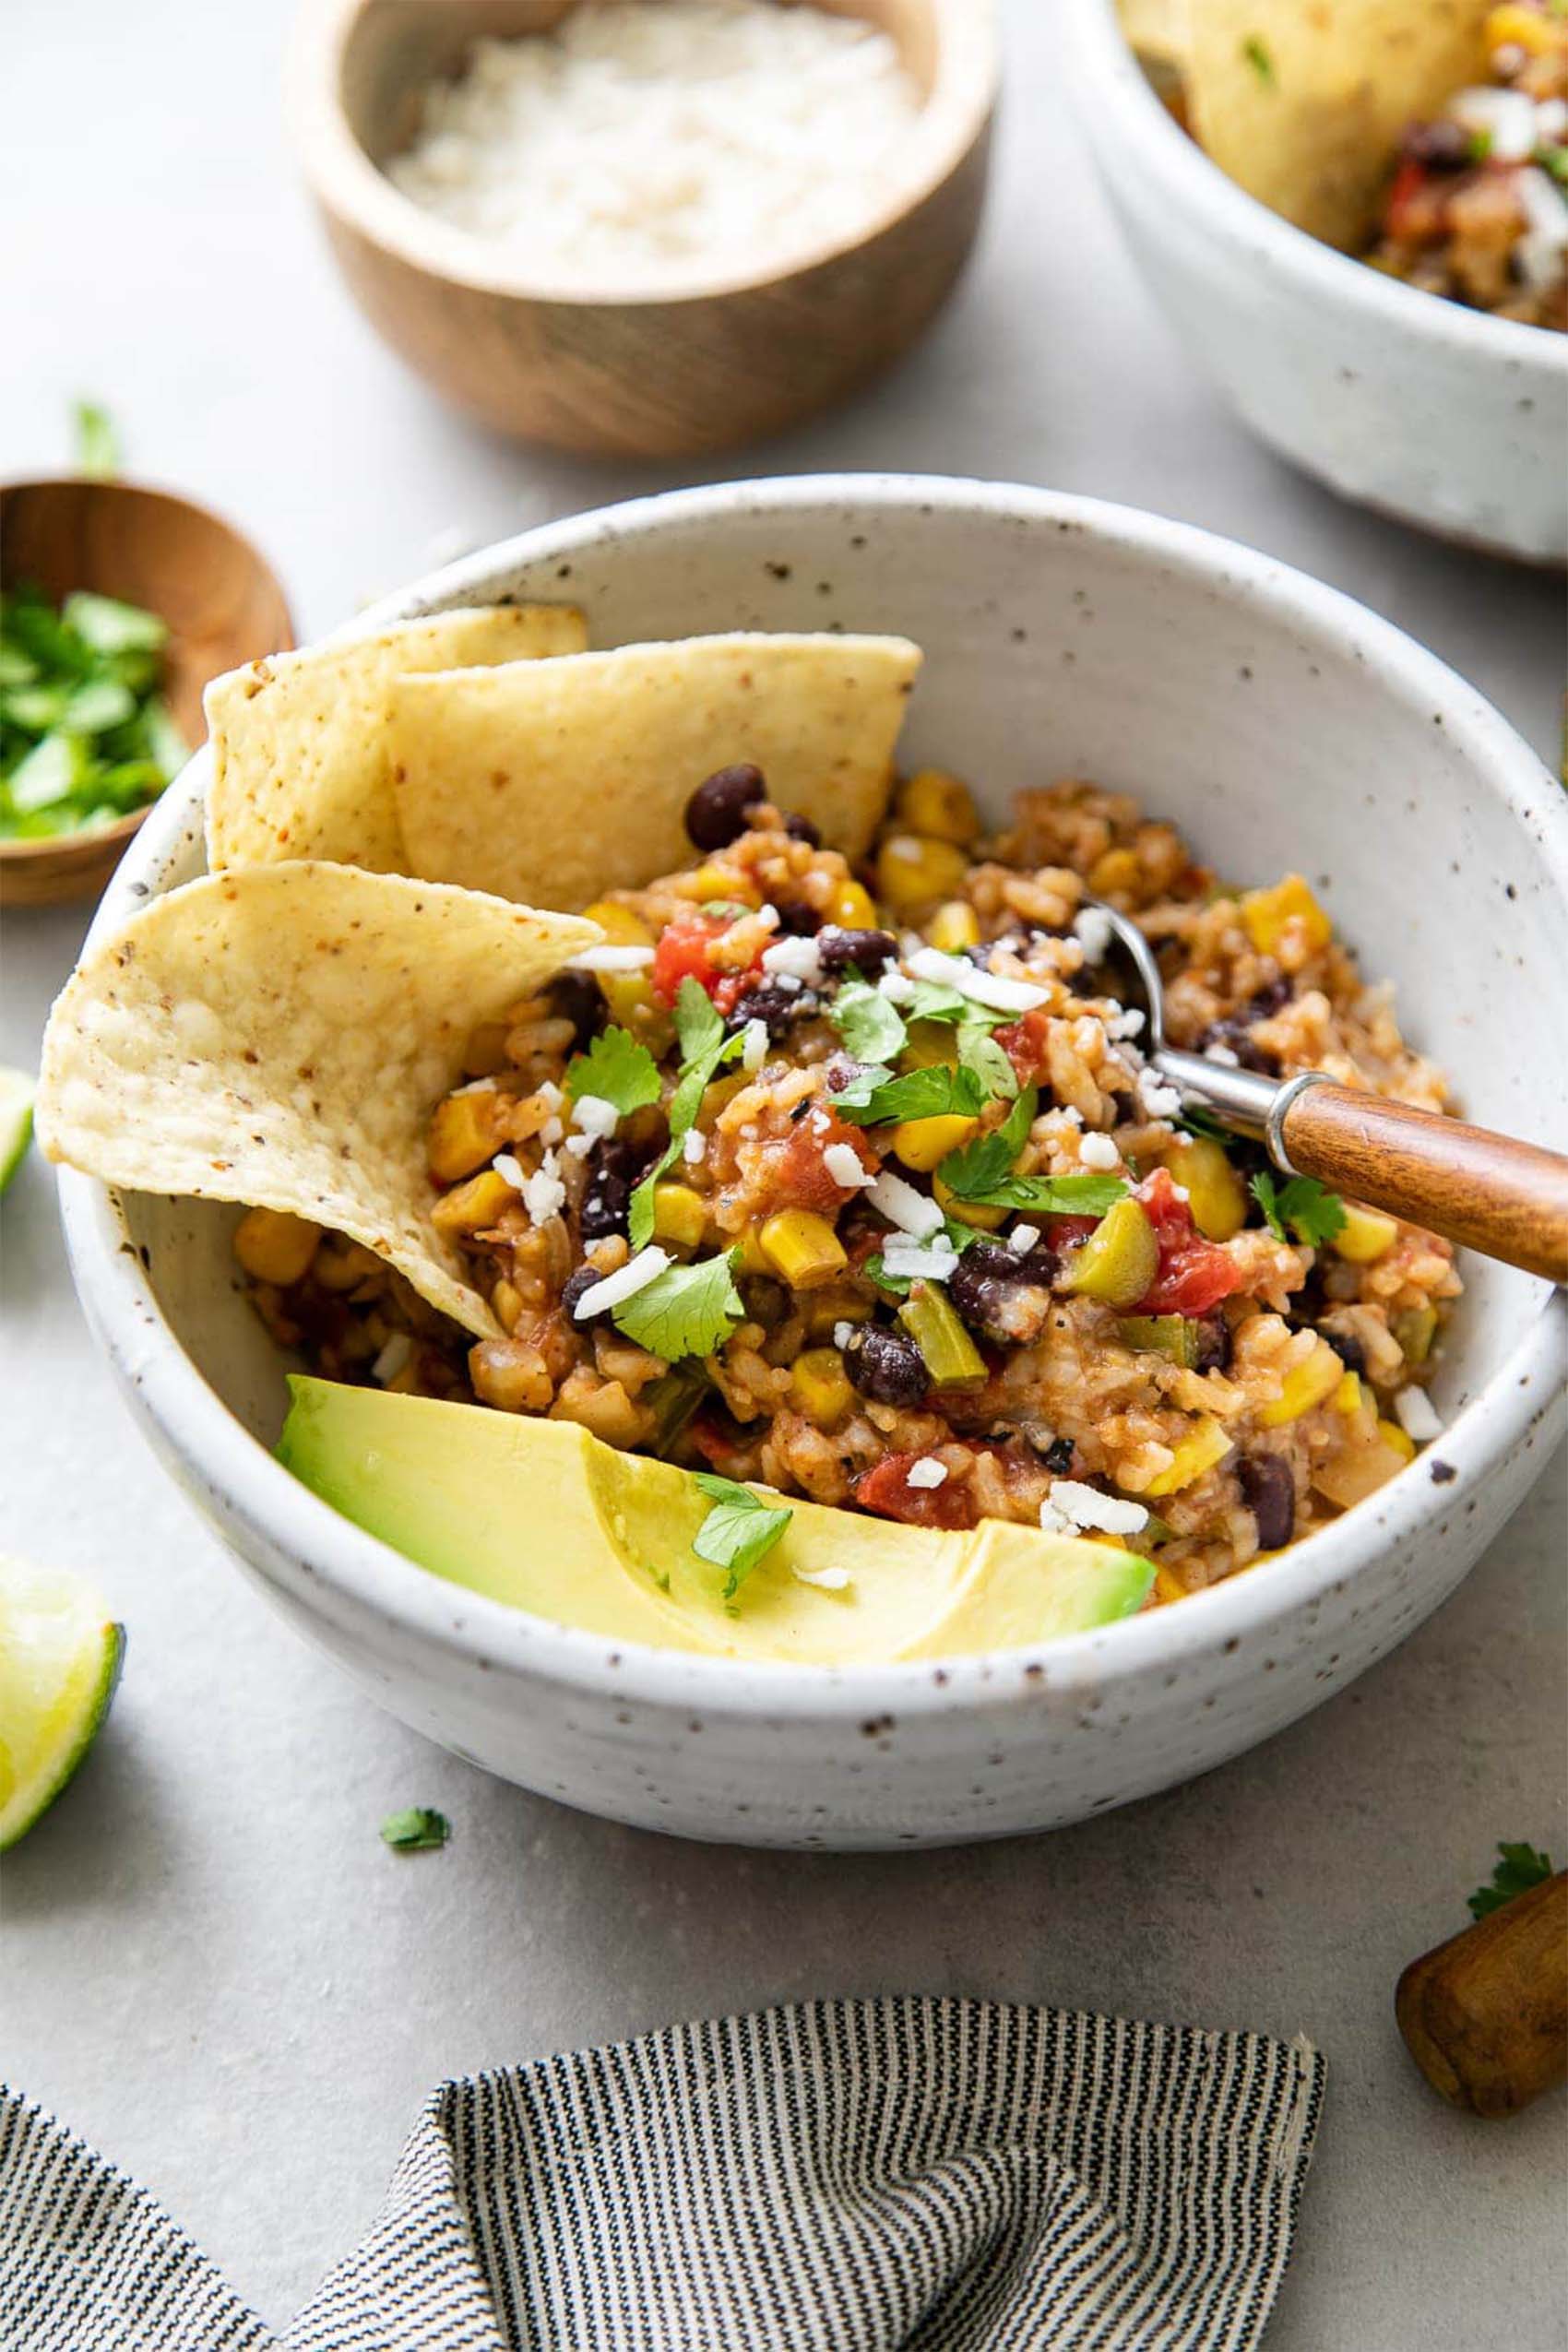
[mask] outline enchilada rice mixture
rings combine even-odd
[[[1423,290],[1526,324],[1568,331],[1568,16],[1556,0],[1513,0],[1490,11],[1485,27],[1491,81],[1455,92],[1439,117],[1410,125],[1385,205],[1379,238],[1369,257],[1376,267]]]
[[[434,1110],[428,1136],[436,1218],[493,1307],[500,1336],[470,1344],[362,1248],[261,1210],[244,1220],[235,1244],[268,1326],[329,1376],[576,1420],[612,1444],[917,1525],[965,1528],[985,1515],[1123,1542],[1157,1559],[1156,1600],[1170,1600],[1277,1550],[1373,1491],[1439,1427],[1423,1384],[1457,1277],[1445,1242],[1268,1170],[1260,1148],[1192,1127],[1138,1049],[1143,1015],[1121,1003],[1099,897],[1136,916],[1161,956],[1172,1040],[1276,1074],[1313,1067],[1432,1110],[1446,1101],[1442,1075],[1403,1045],[1385,991],[1365,985],[1303,878],[1237,895],[1129,801],[1077,781],[1022,794],[1011,831],[986,844],[964,784],[935,769],[910,776],[862,873],[766,802],[763,777],[742,766],[707,778],[688,804],[693,867],[588,909],[609,939],[471,1041],[466,1083]]]

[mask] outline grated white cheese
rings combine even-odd
[[[911,1488],[921,1490],[935,1490],[944,1483],[948,1474],[946,1466],[933,1456],[921,1456],[911,1464],[907,1474],[907,1484]]]
[[[1443,1425],[1426,1390],[1417,1384],[1410,1384],[1398,1391],[1394,1400],[1396,1418],[1405,1433],[1416,1443],[1427,1443],[1441,1435]]]
[[[1122,1166],[1122,1157],[1112,1139],[1103,1133],[1090,1132],[1083,1135],[1079,1144],[1079,1162],[1086,1168],[1099,1171],[1110,1171]]]
[[[649,1244],[620,1268],[588,1288],[576,1302],[573,1320],[580,1321],[618,1305],[649,1285],[671,1263],[670,1254],[657,1244]]]
[[[917,1239],[924,1239],[941,1230],[944,1223],[943,1211],[934,1200],[890,1171],[883,1170],[867,1190],[869,1202],[887,1221]]]
[[[687,1131],[683,1142],[682,1154],[685,1164],[695,1166],[706,1158],[707,1139],[699,1129],[693,1127]]]
[[[605,1099],[586,1093],[576,1099],[572,1112],[572,1123],[585,1134],[596,1140],[604,1138],[613,1134],[621,1115],[615,1104]]]
[[[1139,1101],[1146,1116],[1152,1120],[1170,1120],[1178,1116],[1182,1107],[1182,1097],[1177,1089],[1162,1080],[1154,1069],[1144,1067],[1136,1073],[1136,1083]]]
[[[895,965],[885,969],[877,982],[878,992],[892,1004],[908,1003],[915,995],[915,982]]]
[[[930,946],[921,946],[907,958],[909,969],[916,977],[948,985],[970,1000],[994,1010],[1024,1013],[1047,1003],[1049,992],[1037,984],[984,971],[966,958],[951,956]]]
[[[1020,1223],[1014,1228],[1007,1237],[1007,1245],[1011,1251],[1021,1256],[1025,1256],[1034,1248],[1040,1239],[1040,1228],[1026,1223]]]
[[[958,1267],[958,1254],[944,1234],[929,1244],[897,1237],[890,1239],[881,1253],[885,1273],[899,1280],[924,1280],[945,1284]]]
[[[407,1366],[413,1355],[413,1340],[408,1333],[394,1333],[387,1340],[376,1357],[372,1367],[373,1377],[384,1385],[396,1378]]]
[[[1091,966],[1099,965],[1106,957],[1115,932],[1110,914],[1102,907],[1091,906],[1082,909],[1075,919],[1073,931],[1084,952],[1086,962]]]
[[[651,945],[601,944],[586,948],[568,961],[567,968],[592,973],[635,971],[651,965],[656,952]]]
[[[1056,1479],[1041,1509],[1040,1525],[1061,1533],[1063,1525],[1078,1530],[1092,1530],[1121,1535],[1133,1535],[1144,1527],[1150,1515],[1145,1505],[1104,1494],[1083,1481]],[[1053,1515],[1048,1523],[1047,1512]]]
[[[1534,151],[1538,137],[1535,102],[1526,92],[1482,85],[1460,90],[1449,101],[1445,112],[1466,130],[1488,137],[1488,160],[1496,163],[1524,162]]]
[[[525,1181],[522,1189],[524,1205],[531,1222],[538,1227],[557,1215],[564,1205],[566,1194],[553,1154],[547,1150],[543,1155],[540,1170]]]
[[[888,34],[854,17],[742,0],[587,0],[547,34],[476,42],[461,79],[427,86],[415,143],[386,168],[400,192],[453,227],[511,248],[535,279],[581,292],[685,289],[770,273],[847,234],[885,208],[890,190],[923,168],[921,98]]]
[[[457,1095],[465,1096],[495,1091],[497,1087],[497,1079],[493,1075],[477,1077],[454,1090]]]
[[[835,1323],[832,1334],[834,1345],[841,1350],[849,1345],[856,1327],[854,1324],[845,1318]]]
[[[791,1572],[796,1580],[808,1586],[827,1591],[843,1591],[851,1582],[849,1572],[840,1567],[827,1567],[817,1570],[809,1570],[796,1566]]]
[[[864,1168],[851,1146],[845,1143],[836,1143],[827,1146],[823,1154],[823,1166],[837,1185],[857,1190],[871,1185],[873,1180],[872,1174]]]
[[[763,951],[762,968],[771,975],[780,975],[792,979],[798,983],[814,983],[822,978],[822,965],[819,946],[815,938],[786,936]]]
[[[742,1068],[749,1073],[754,1073],[761,1067],[766,1057],[768,1041],[768,1033],[766,1022],[758,1017],[747,1021],[743,1028],[741,1059]]]

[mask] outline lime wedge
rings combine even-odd
[[[24,1156],[31,1135],[35,1084],[30,1076],[20,1071],[0,1065],[0,1194],[6,1191]]]
[[[101,1597],[75,1574],[0,1554],[0,1852],[14,1845],[48,1809],[83,1762],[107,1714],[125,1654],[125,1629],[109,1619]]]

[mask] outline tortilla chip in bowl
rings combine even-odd
[[[508,1776],[617,1817],[710,1836],[871,1846],[971,1837],[1068,1819],[1206,1767],[1294,1717],[1380,1653],[1454,1586],[1529,1475],[1532,1417],[1550,1407],[1558,1328],[1523,1279],[1479,1267],[1438,1391],[1451,1480],[1438,1487],[1417,1467],[1297,1551],[1182,1604],[1045,1644],[1006,1641],[986,1653],[806,1666],[681,1652],[567,1625],[425,1572],[323,1502],[271,1458],[289,1408],[281,1357],[232,1283],[229,1213],[210,1203],[114,1194],[67,1170],[61,1183],[78,1283],[144,1420],[279,1604],[405,1717]],[[1474,694],[1376,618],[1258,558],[1176,526],[1041,493],[970,484],[852,481],[728,486],[552,527],[446,578],[438,594],[542,596],[564,561],[597,642],[644,645],[662,630],[801,629],[818,619],[919,642],[927,657],[899,751],[900,765],[962,764],[998,821],[1015,787],[1068,772],[1146,790],[1238,872],[1331,871],[1346,930],[1377,942],[1409,1016],[1456,1065],[1468,1109],[1491,1121],[1544,1120],[1539,1088],[1567,1004],[1550,944],[1565,902],[1549,779]],[[1424,777],[1420,815],[1388,812],[1412,920],[1389,927],[1385,881],[1354,858],[1367,759]],[[159,897],[199,867],[200,768],[131,866],[92,949],[132,912],[137,885]],[[1511,937],[1531,977],[1524,993],[1489,962],[1467,914],[1478,873],[1515,886]],[[632,1554],[643,1524],[598,1455],[574,1482]],[[531,1500],[504,1510],[501,1468],[470,1479],[497,1524],[529,1529]],[[1455,828],[1465,836],[1466,876],[1449,873]],[[851,1610],[855,1598],[826,1590],[801,1598]],[[489,1415],[496,1444],[515,1443],[513,1420]],[[1068,644],[1080,657],[1071,670],[1041,653]],[[355,1388],[369,1410],[397,1400]],[[418,593],[386,619],[419,613]]]

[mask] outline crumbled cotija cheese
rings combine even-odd
[[[416,142],[386,168],[403,194],[453,225],[515,247],[534,278],[568,284],[574,292],[695,284],[766,270],[849,232],[882,208],[893,184],[909,173],[921,100],[889,36],[861,20],[769,0],[583,0],[551,34],[476,42],[462,78],[428,88]]]

